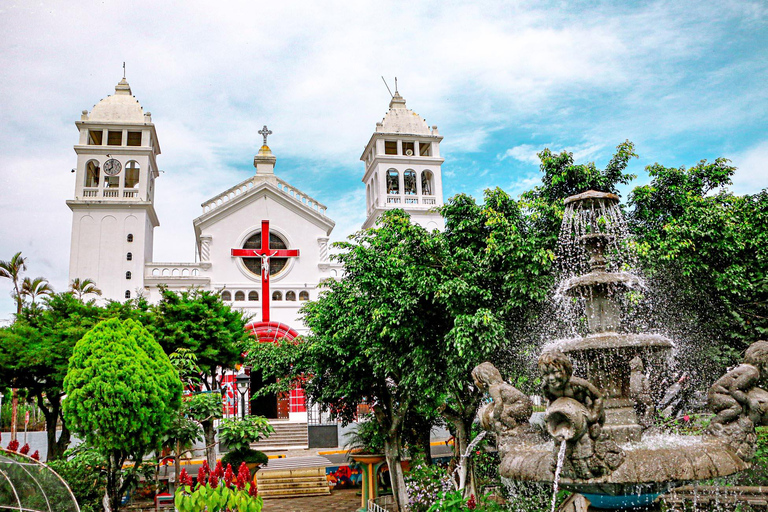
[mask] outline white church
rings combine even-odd
[[[73,214],[69,279],[92,279],[103,292],[103,298],[122,301],[142,295],[152,301],[159,300],[159,284],[176,291],[195,287],[220,293],[223,300],[253,316],[248,328],[263,341],[293,337],[308,332],[297,313],[305,301],[316,299],[320,281],[340,276],[343,268],[329,260],[329,237],[335,225],[325,205],[280,178],[276,171],[276,157],[266,143],[270,132],[265,125],[260,132],[264,142],[254,159],[255,174],[203,202],[200,215],[192,221],[197,246],[191,262],[154,262],[153,257],[154,230],[160,223],[154,203],[160,148],[158,134],[150,113],[144,111],[124,77],[115,88],[115,93],[99,101],[90,111],[84,110],[77,124],[79,139],[74,148],[77,158],[74,197],[66,202]],[[443,204],[440,147],[442,136],[420,116],[406,108],[405,100],[396,92],[382,121],[378,122],[360,158],[363,162],[367,217],[362,227],[369,228],[386,209],[401,208],[410,214],[413,221],[431,230],[444,228],[443,218],[433,209]],[[296,388],[288,399],[254,400],[254,412],[291,421],[308,421],[303,392]]]

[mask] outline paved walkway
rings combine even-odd
[[[333,490],[329,496],[324,496],[300,498],[272,499],[264,500],[263,512],[352,512],[360,509],[361,498],[359,489],[344,489],[340,490]]]

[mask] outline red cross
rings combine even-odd
[[[299,257],[299,249],[271,249],[269,243],[269,220],[262,220],[261,239],[261,249],[231,249],[231,255],[234,257],[242,257],[261,258],[262,263],[261,267],[262,281],[262,322],[270,322],[270,315],[269,302],[270,298],[269,291],[269,260],[274,257],[282,258],[289,257]]]

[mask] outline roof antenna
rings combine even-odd
[[[395,93],[398,94],[398,88],[397,81],[397,77],[394,78],[395,82]]]
[[[394,96],[391,91],[386,81],[383,76],[381,77],[384,82],[385,85],[391,97],[395,97]]]
[[[125,60],[123,63],[123,79],[127,78],[126,77],[126,69]]]

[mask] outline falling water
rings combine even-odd
[[[551,512],[555,512],[556,503],[557,495],[559,484],[560,476],[561,472],[564,462],[566,447],[566,442],[567,441],[563,440],[560,446],[557,459],[557,464],[554,477],[553,488],[553,494],[551,508]]]

